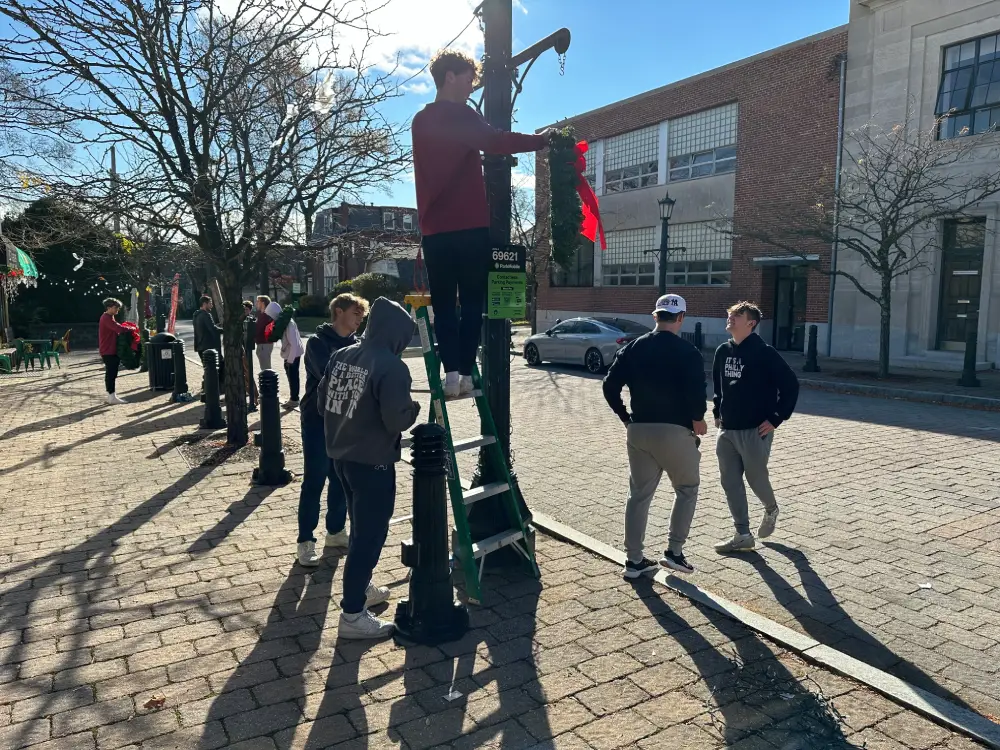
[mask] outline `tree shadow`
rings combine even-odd
[[[246,520],[262,502],[275,491],[278,487],[266,486],[257,486],[250,489],[243,498],[230,504],[225,511],[225,515],[211,528],[207,530],[196,540],[189,547],[187,551],[196,556],[202,555],[212,550],[228,537],[230,533]]]
[[[801,594],[758,553],[746,557],[772,592],[776,600],[792,615],[807,634],[819,641],[875,668],[887,671],[903,680],[952,702],[975,713],[980,713],[958,695],[941,685],[933,678],[910,661],[896,653],[870,634],[847,613],[819,575],[813,569],[805,553],[777,542],[767,542],[765,546],[783,556],[793,563],[809,598]]]
[[[747,741],[747,747],[776,746],[786,750],[838,750],[849,747],[843,728],[843,718],[817,684],[815,694],[778,658],[775,650],[740,623],[712,610],[693,604],[692,608],[709,620],[707,625],[691,625],[665,601],[650,578],[632,580],[632,585],[655,620],[682,648],[681,659],[673,662],[674,668],[663,668],[664,676],[676,690],[683,686],[687,695],[677,696],[676,706],[688,705],[686,710],[699,727],[720,745],[731,746],[753,736],[765,741],[759,746]],[[707,627],[721,632],[722,638],[710,640],[698,630]],[[732,647],[729,655],[723,652],[724,645],[714,645],[714,640]],[[702,707],[690,703],[691,697],[702,702]],[[668,653],[660,655],[668,661],[674,658]],[[701,712],[704,708],[709,712],[706,719]],[[689,677],[684,670],[697,671]]]
[[[0,435],[0,440],[11,439],[22,436],[46,431],[53,428],[62,427],[83,421],[92,415],[110,408],[109,404],[99,404],[71,413],[48,418],[15,427]]]

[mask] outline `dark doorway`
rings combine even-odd
[[[772,344],[777,350],[792,351],[804,351],[806,324],[807,280],[808,267],[804,266],[777,266],[775,284],[775,319],[773,329]]]
[[[976,329],[982,284],[982,271],[986,229],[985,218],[970,220],[949,220],[944,223],[943,250],[938,328],[938,350],[965,351],[968,334]]]

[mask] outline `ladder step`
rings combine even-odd
[[[454,441],[453,445],[455,453],[472,450],[484,446],[493,444],[497,441],[493,435],[480,435],[475,437]]]
[[[450,403],[479,397],[483,395],[482,390],[476,389],[468,393],[453,397],[449,397],[445,399],[445,403]],[[432,393],[431,389],[423,388],[415,388],[411,389],[412,393],[428,395]]]
[[[523,539],[524,535],[520,530],[515,529],[501,532],[478,542],[472,542],[473,558],[478,559],[497,550],[515,543]]]
[[[505,482],[497,482],[488,484],[463,492],[463,501],[466,506],[471,505],[481,500],[501,494],[509,489],[509,484]]]

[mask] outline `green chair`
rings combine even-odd
[[[15,339],[14,344],[17,351],[18,359],[18,369],[20,368],[20,364],[23,363],[25,367],[25,371],[27,371],[29,362],[34,370],[34,363],[37,359],[39,366],[43,366],[43,355],[39,352],[34,344],[25,341],[21,339]]]
[[[57,363],[57,367],[61,370],[61,364],[59,354],[51,344],[45,344],[41,352],[39,352],[39,356],[45,358],[45,362],[48,368],[51,369],[51,358],[54,357]]]
[[[11,357],[7,354],[0,354],[0,373],[13,373],[13,368]]]

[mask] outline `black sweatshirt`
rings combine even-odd
[[[799,385],[796,375],[777,351],[756,334],[751,334],[738,345],[731,339],[718,347],[713,364],[714,403],[713,414],[717,420],[721,418],[724,429],[733,430],[757,429],[766,420],[776,427],[791,417],[798,397]]]
[[[707,409],[706,402],[704,363],[700,352],[694,346],[669,331],[652,331],[629,343],[618,352],[603,383],[603,391],[607,402],[623,422],[675,424],[690,429],[693,422],[703,420]],[[629,387],[632,412],[631,417],[623,402],[621,392],[624,386]]]

